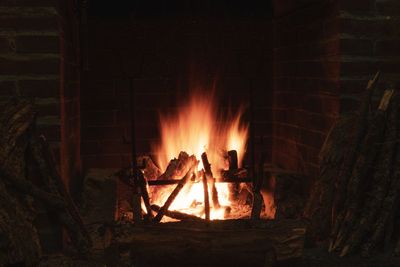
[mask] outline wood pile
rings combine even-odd
[[[63,225],[72,243],[80,253],[87,253],[91,245],[91,241],[78,212],[63,183],[60,176],[55,168],[56,164],[44,138],[36,136],[34,128],[35,118],[32,102],[16,99],[2,105],[0,112],[0,248],[0,266],[12,264],[20,264],[26,266],[34,266],[38,261],[41,255],[41,249],[38,235],[33,221],[36,215],[35,203],[40,202],[48,211],[56,213],[58,222]],[[36,185],[37,181],[33,182],[30,176],[40,177],[40,187]],[[30,170],[36,170],[35,174]]]
[[[330,132],[321,151],[320,158],[320,176],[313,189],[305,211],[305,216],[310,220],[309,233],[314,241],[329,241],[329,251],[342,256],[357,254],[368,256],[374,255],[381,248],[387,249],[394,240],[399,239],[398,234],[395,230],[395,223],[399,216],[400,178],[400,94],[391,89],[376,93],[375,89],[379,76],[378,72],[373,79],[369,82],[361,105],[357,114],[340,117]],[[374,105],[372,99],[374,95],[379,95],[380,101],[378,105]],[[394,252],[400,254],[400,240]]]

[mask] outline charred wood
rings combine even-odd
[[[204,152],[201,156],[204,169],[205,173],[205,175],[210,182],[211,186],[211,194],[214,208],[219,208],[220,206],[219,200],[218,197],[218,192],[215,185],[215,178],[214,178],[211,170],[211,166],[208,160],[208,158],[206,152]]]
[[[196,163],[196,161],[192,161],[190,164],[190,168],[186,174],[180,181],[170,195],[153,220],[155,222],[160,222],[162,218],[168,210],[171,204],[172,204],[176,197],[187,182],[192,176],[193,175],[194,167]]]
[[[206,176],[203,172],[202,179],[204,195],[204,204],[205,220],[208,221],[210,220],[210,207],[209,198],[208,185],[208,181]]]
[[[177,211],[172,211],[168,210],[165,212],[165,216],[170,217],[170,218],[182,221],[204,221],[203,219],[198,217],[194,215],[184,213]],[[157,205],[153,204],[152,206],[151,204],[151,209],[156,212],[159,212],[161,209],[162,208]]]

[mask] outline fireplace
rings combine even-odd
[[[397,183],[397,116],[399,73],[399,4],[393,0],[356,1],[324,0],[251,1],[251,3],[205,1],[131,2],[45,0],[41,1],[7,0],[0,4],[0,176],[0,189],[5,205],[0,204],[0,247],[6,248],[7,254],[0,253],[0,266],[53,266],[65,261],[80,265],[97,263],[109,266],[174,266],[185,265],[200,266],[233,265],[282,266],[368,264],[384,266],[398,264],[398,259],[388,254],[400,255],[400,234],[394,226],[399,222]]]

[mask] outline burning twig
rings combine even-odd
[[[183,221],[204,221],[204,220],[194,215],[184,213],[177,211],[172,211],[166,210],[165,212],[165,216],[175,219]],[[162,209],[158,205],[151,205],[151,209],[156,212],[158,212]]]
[[[206,221],[209,221],[210,219],[210,207],[209,200],[208,185],[207,178],[205,174],[206,173],[203,173],[202,178],[204,193],[204,199],[205,213],[205,217]]]
[[[203,166],[204,166],[205,174],[206,178],[210,180],[211,181],[212,195],[212,199],[214,208],[219,208],[220,206],[218,198],[218,192],[215,185],[215,178],[213,178],[213,175],[211,170],[211,166],[208,160],[208,158],[206,152],[205,152],[201,155]]]
[[[155,217],[153,221],[156,222],[160,222],[162,218],[165,214],[168,209],[175,199],[183,187],[191,177],[193,173],[193,170],[195,165],[195,161],[192,161],[191,166],[189,170],[186,174],[180,181],[175,188],[159,211]]]

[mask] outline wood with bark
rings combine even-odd
[[[14,99],[0,106],[0,266],[11,266],[15,265],[36,266],[42,254],[38,233],[34,224],[34,219],[37,213],[32,204],[32,198],[28,195],[20,192],[14,185],[14,183],[21,184],[20,188],[28,190],[31,189],[24,184],[27,166],[26,157],[26,152],[28,148],[29,132],[35,116],[31,102]],[[34,189],[34,193],[39,192]]]
[[[256,221],[246,220],[219,220],[208,223],[183,221],[136,227],[124,228],[122,233],[115,236],[115,247],[129,247],[130,255],[136,260],[133,264],[151,266],[263,266],[267,256],[272,254],[275,261],[281,261],[299,258],[303,255],[305,228],[304,222],[295,220],[284,220],[270,221],[260,220]]]
[[[400,109],[398,108],[400,103],[399,95],[393,96],[393,98],[389,113],[389,117],[386,124],[386,130],[385,137],[377,161],[376,167],[373,171],[372,183],[370,187],[369,192],[366,196],[364,207],[362,212],[355,226],[341,253],[344,256],[352,253],[358,250],[361,244],[365,242],[374,226],[381,206],[389,185],[393,172],[393,165],[397,147],[396,143],[396,139],[398,135],[399,127],[398,121],[400,117]]]
[[[47,143],[43,136],[38,138],[32,135],[30,145],[34,161],[37,163],[41,178],[47,190],[53,194],[61,198],[65,204],[63,208],[56,210],[59,220],[64,226],[73,244],[80,253],[88,253],[92,245],[91,239],[85,227],[78,211],[74,203],[66,189],[64,184],[55,167],[56,165],[54,158],[50,149],[47,144]]]
[[[218,192],[215,185],[215,179],[213,176],[210,163],[209,164],[208,158],[206,152],[203,152],[201,156],[204,169],[205,173],[205,175],[210,182],[211,186],[211,193],[213,205],[214,208],[218,209],[220,206],[219,200],[218,197]]]
[[[356,162],[360,147],[365,135],[367,130],[369,109],[371,103],[371,99],[380,76],[380,72],[377,72],[373,79],[369,81],[358,113],[354,137],[352,141],[352,145],[347,152],[344,159],[342,167],[337,179],[336,185],[336,189],[334,201],[332,209],[332,218],[336,218],[341,216],[347,194],[347,183],[351,176],[354,165]],[[340,227],[340,224],[334,224],[334,227]],[[335,233],[340,229],[333,229],[333,232]],[[343,218],[339,218],[340,221]]]
[[[309,224],[307,232],[310,239],[316,242],[320,242],[326,240],[331,232],[332,218],[331,219],[335,187],[335,181],[339,174],[346,152],[344,148],[349,147],[351,138],[350,137],[353,132],[353,128],[356,116],[342,115],[331,128],[321,149],[319,156],[320,160],[319,175],[317,180],[312,187],[310,195],[304,211],[304,217],[309,220]]]
[[[190,163],[190,168],[186,174],[180,181],[170,195],[153,220],[153,222],[160,222],[162,218],[165,214],[168,209],[175,199],[176,197],[187,182],[192,176],[193,175],[194,167],[196,163],[197,162],[193,161]]]
[[[178,211],[174,211],[166,210],[165,215],[166,216],[171,218],[174,219],[182,221],[204,221],[203,219],[198,217],[194,215],[183,213]],[[151,204],[151,209],[156,212],[159,212],[161,208],[157,205],[153,204],[152,206]]]
[[[380,146],[378,144],[382,143],[385,131],[386,117],[386,109],[378,109],[373,116],[372,120],[369,124],[368,131],[361,145],[360,144],[359,154],[353,168],[351,176],[347,184],[347,194],[344,205],[344,209],[338,214],[334,227],[337,231],[333,232],[333,236],[330,248],[331,251],[341,251],[343,256],[343,246],[354,226],[355,222],[359,216],[360,210],[364,200],[365,194],[369,184],[368,176],[372,170],[373,164],[379,152]],[[382,101],[386,99],[383,97]]]
[[[375,253],[377,248],[382,242],[384,238],[388,231],[387,226],[391,224],[390,221],[394,219],[396,210],[398,207],[400,197],[399,193],[400,189],[400,147],[399,143],[400,137],[400,124],[398,121],[396,124],[397,129],[397,133],[395,143],[395,157],[393,166],[394,168],[392,174],[387,182],[388,184],[386,189],[383,193],[384,196],[381,204],[378,209],[377,220],[373,222],[373,225],[366,242],[365,241],[361,248],[362,250],[362,255],[368,257]],[[399,104],[394,107],[396,110],[396,112],[400,113]]]

